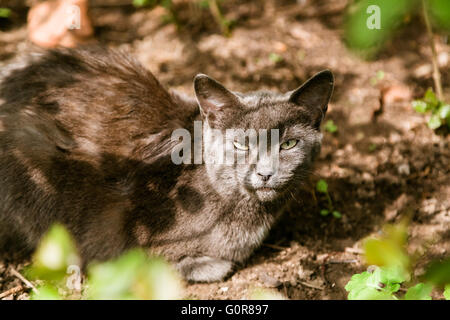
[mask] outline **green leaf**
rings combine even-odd
[[[33,291],[30,298],[32,300],[62,300],[62,296],[58,293],[58,289],[54,286],[49,284],[45,284],[45,285],[39,287],[37,293]]]
[[[427,7],[430,13],[431,19],[434,25],[436,25],[440,29],[446,30],[450,30],[450,1],[446,0],[427,0],[428,5]]]
[[[428,106],[426,102],[422,100],[416,100],[412,102],[412,105],[415,111],[421,113],[425,113],[429,110]]]
[[[362,0],[355,1],[349,6],[344,28],[344,37],[349,47],[354,49],[366,51],[370,54],[379,49],[383,45],[386,40],[393,36],[393,32],[402,22],[405,15],[412,11],[414,3],[410,0]],[[379,28],[367,25],[378,16],[380,20]],[[379,8],[378,12],[366,12],[370,8],[375,8]]]
[[[447,284],[445,287],[444,292],[443,294],[446,300],[450,300],[450,284]]]
[[[382,267],[377,269],[374,273],[378,270],[380,274],[380,280],[379,281],[385,285],[384,291],[385,290],[391,293],[397,292],[400,288],[400,284],[410,278],[405,274],[402,268],[395,266],[391,266],[389,267]]]
[[[91,266],[88,273],[89,283],[89,299],[118,299],[122,300],[131,299],[175,299],[180,298],[181,288],[181,283],[179,277],[169,264],[160,258],[150,258],[141,250],[132,250],[115,260]]]
[[[378,72],[377,70],[376,78],[379,80],[383,80],[385,76],[385,75],[384,71],[380,70]]]
[[[399,283],[395,283],[386,280],[389,274],[384,270],[380,268],[376,268],[373,273],[365,272],[353,275],[351,279],[345,287],[346,291],[349,292],[348,297],[349,300],[392,300],[397,298],[392,294],[397,291],[400,287]]]
[[[433,109],[439,105],[439,101],[436,96],[434,92],[430,87],[426,92],[424,96],[424,100],[429,106],[429,108]]]
[[[368,150],[369,148],[369,152],[373,152],[377,149],[377,145],[373,143],[370,144]]]
[[[208,9],[209,7],[209,1],[207,0],[202,0],[198,2],[199,7],[203,9]]]
[[[326,131],[331,132],[329,133],[333,133],[337,132],[338,128],[334,123],[333,120],[328,120],[325,125],[324,127]]]
[[[409,288],[405,295],[404,299],[407,300],[432,300],[432,299],[430,295],[432,290],[432,286],[430,284],[418,283],[418,284],[414,286]]]
[[[172,0],[162,0],[160,3],[162,7],[166,9],[166,10],[170,10],[172,6]],[[155,0],[151,0],[154,1],[155,4],[156,2]]]
[[[429,128],[434,130],[440,127],[442,124],[441,120],[438,114],[432,114],[429,120],[428,121],[428,126]]]
[[[333,211],[332,213],[335,219],[336,218],[338,219],[342,218],[342,214],[338,211]]]
[[[321,179],[317,182],[316,189],[317,191],[323,193],[328,193],[328,185],[326,181],[322,179]]]
[[[387,267],[392,272],[396,272],[397,280],[409,280],[409,268],[410,260],[405,248],[407,237],[407,226],[406,222],[402,222],[395,225],[386,225],[384,229],[384,234],[380,239],[376,238],[370,238],[365,241],[364,246],[365,259],[369,265],[374,265]],[[392,273],[390,277],[394,277]]]
[[[439,117],[442,119],[446,119],[450,117],[450,104],[445,104],[441,106],[438,111]]]
[[[323,210],[320,210],[320,214],[323,216],[327,216],[329,214],[329,210],[325,209],[321,209]]]
[[[55,224],[42,239],[33,257],[33,263],[26,271],[27,275],[31,277],[46,280],[62,280],[66,275],[67,268],[71,265],[80,265],[80,262],[75,245],[70,235],[62,225]]]
[[[0,18],[9,18],[11,14],[11,10],[8,8],[0,8]]]
[[[282,61],[283,59],[283,57],[275,53],[271,53],[269,54],[269,58],[273,63],[277,63]]]
[[[445,260],[440,262],[434,262],[430,264],[431,265],[427,267],[424,277],[425,280],[435,285],[443,286],[444,285],[450,284],[450,257]]]

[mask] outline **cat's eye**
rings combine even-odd
[[[236,149],[244,151],[248,151],[249,149],[248,145],[242,144],[238,142],[234,141],[233,143]]]
[[[284,150],[288,150],[296,146],[298,142],[299,141],[295,139],[291,139],[285,142],[280,145],[280,148]]]

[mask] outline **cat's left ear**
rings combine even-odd
[[[327,110],[329,101],[333,92],[334,84],[334,77],[331,71],[327,70],[324,70],[315,75],[304,83],[302,86],[295,90],[290,94],[289,101],[297,105],[306,107],[310,110],[315,111],[320,111],[320,119],[317,119],[319,125]]]
[[[204,74],[198,74],[194,80],[194,86],[195,94],[202,112],[206,117],[210,114],[215,114],[220,113],[229,108],[232,108],[239,105],[239,100],[237,96],[233,93],[225,88],[222,84]]]

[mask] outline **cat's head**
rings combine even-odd
[[[204,125],[204,156],[210,180],[217,191],[226,194],[237,192],[245,193],[262,201],[270,201],[298,186],[307,176],[314,160],[320,150],[322,135],[320,131],[320,124],[325,115],[334,84],[334,78],[330,71],[326,70],[317,74],[295,90],[282,94],[270,92],[253,92],[244,94],[230,91],[213,79],[203,74],[197,75],[194,81],[194,87]],[[267,152],[259,152],[263,139],[267,137]],[[216,137],[218,132],[223,134],[222,143],[218,146]],[[225,154],[235,154],[231,163]],[[257,133],[257,140],[250,136],[253,132]],[[219,162],[217,156],[223,156]]]

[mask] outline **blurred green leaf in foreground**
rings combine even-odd
[[[11,10],[8,8],[1,8],[0,6],[0,18],[9,18],[11,14]]]
[[[42,240],[34,255],[32,265],[26,269],[26,275],[33,281],[38,283],[36,291],[32,293],[31,299],[36,300],[48,299],[52,300],[63,299],[153,299],[180,299],[183,291],[181,279],[173,267],[159,257],[150,257],[142,250],[137,249],[129,251],[116,259],[111,261],[89,265],[87,275],[82,286],[81,264],[74,243],[65,228],[60,225],[54,225]],[[78,294],[73,294],[78,280],[80,284]]]
[[[413,0],[360,0],[350,6],[346,19],[345,26],[345,39],[349,47],[366,53],[371,55],[377,51],[384,43],[388,39],[392,36],[394,30],[402,24],[406,15],[415,7],[417,1]],[[378,20],[379,23],[373,23]]]
[[[388,39],[392,38],[396,30],[401,26],[406,24],[420,12],[421,2],[417,0],[356,0],[349,8],[346,16],[344,29],[344,37],[349,47],[371,57],[379,50]],[[426,9],[429,14],[431,22],[436,28],[445,32],[450,31],[450,0],[426,0]]]

